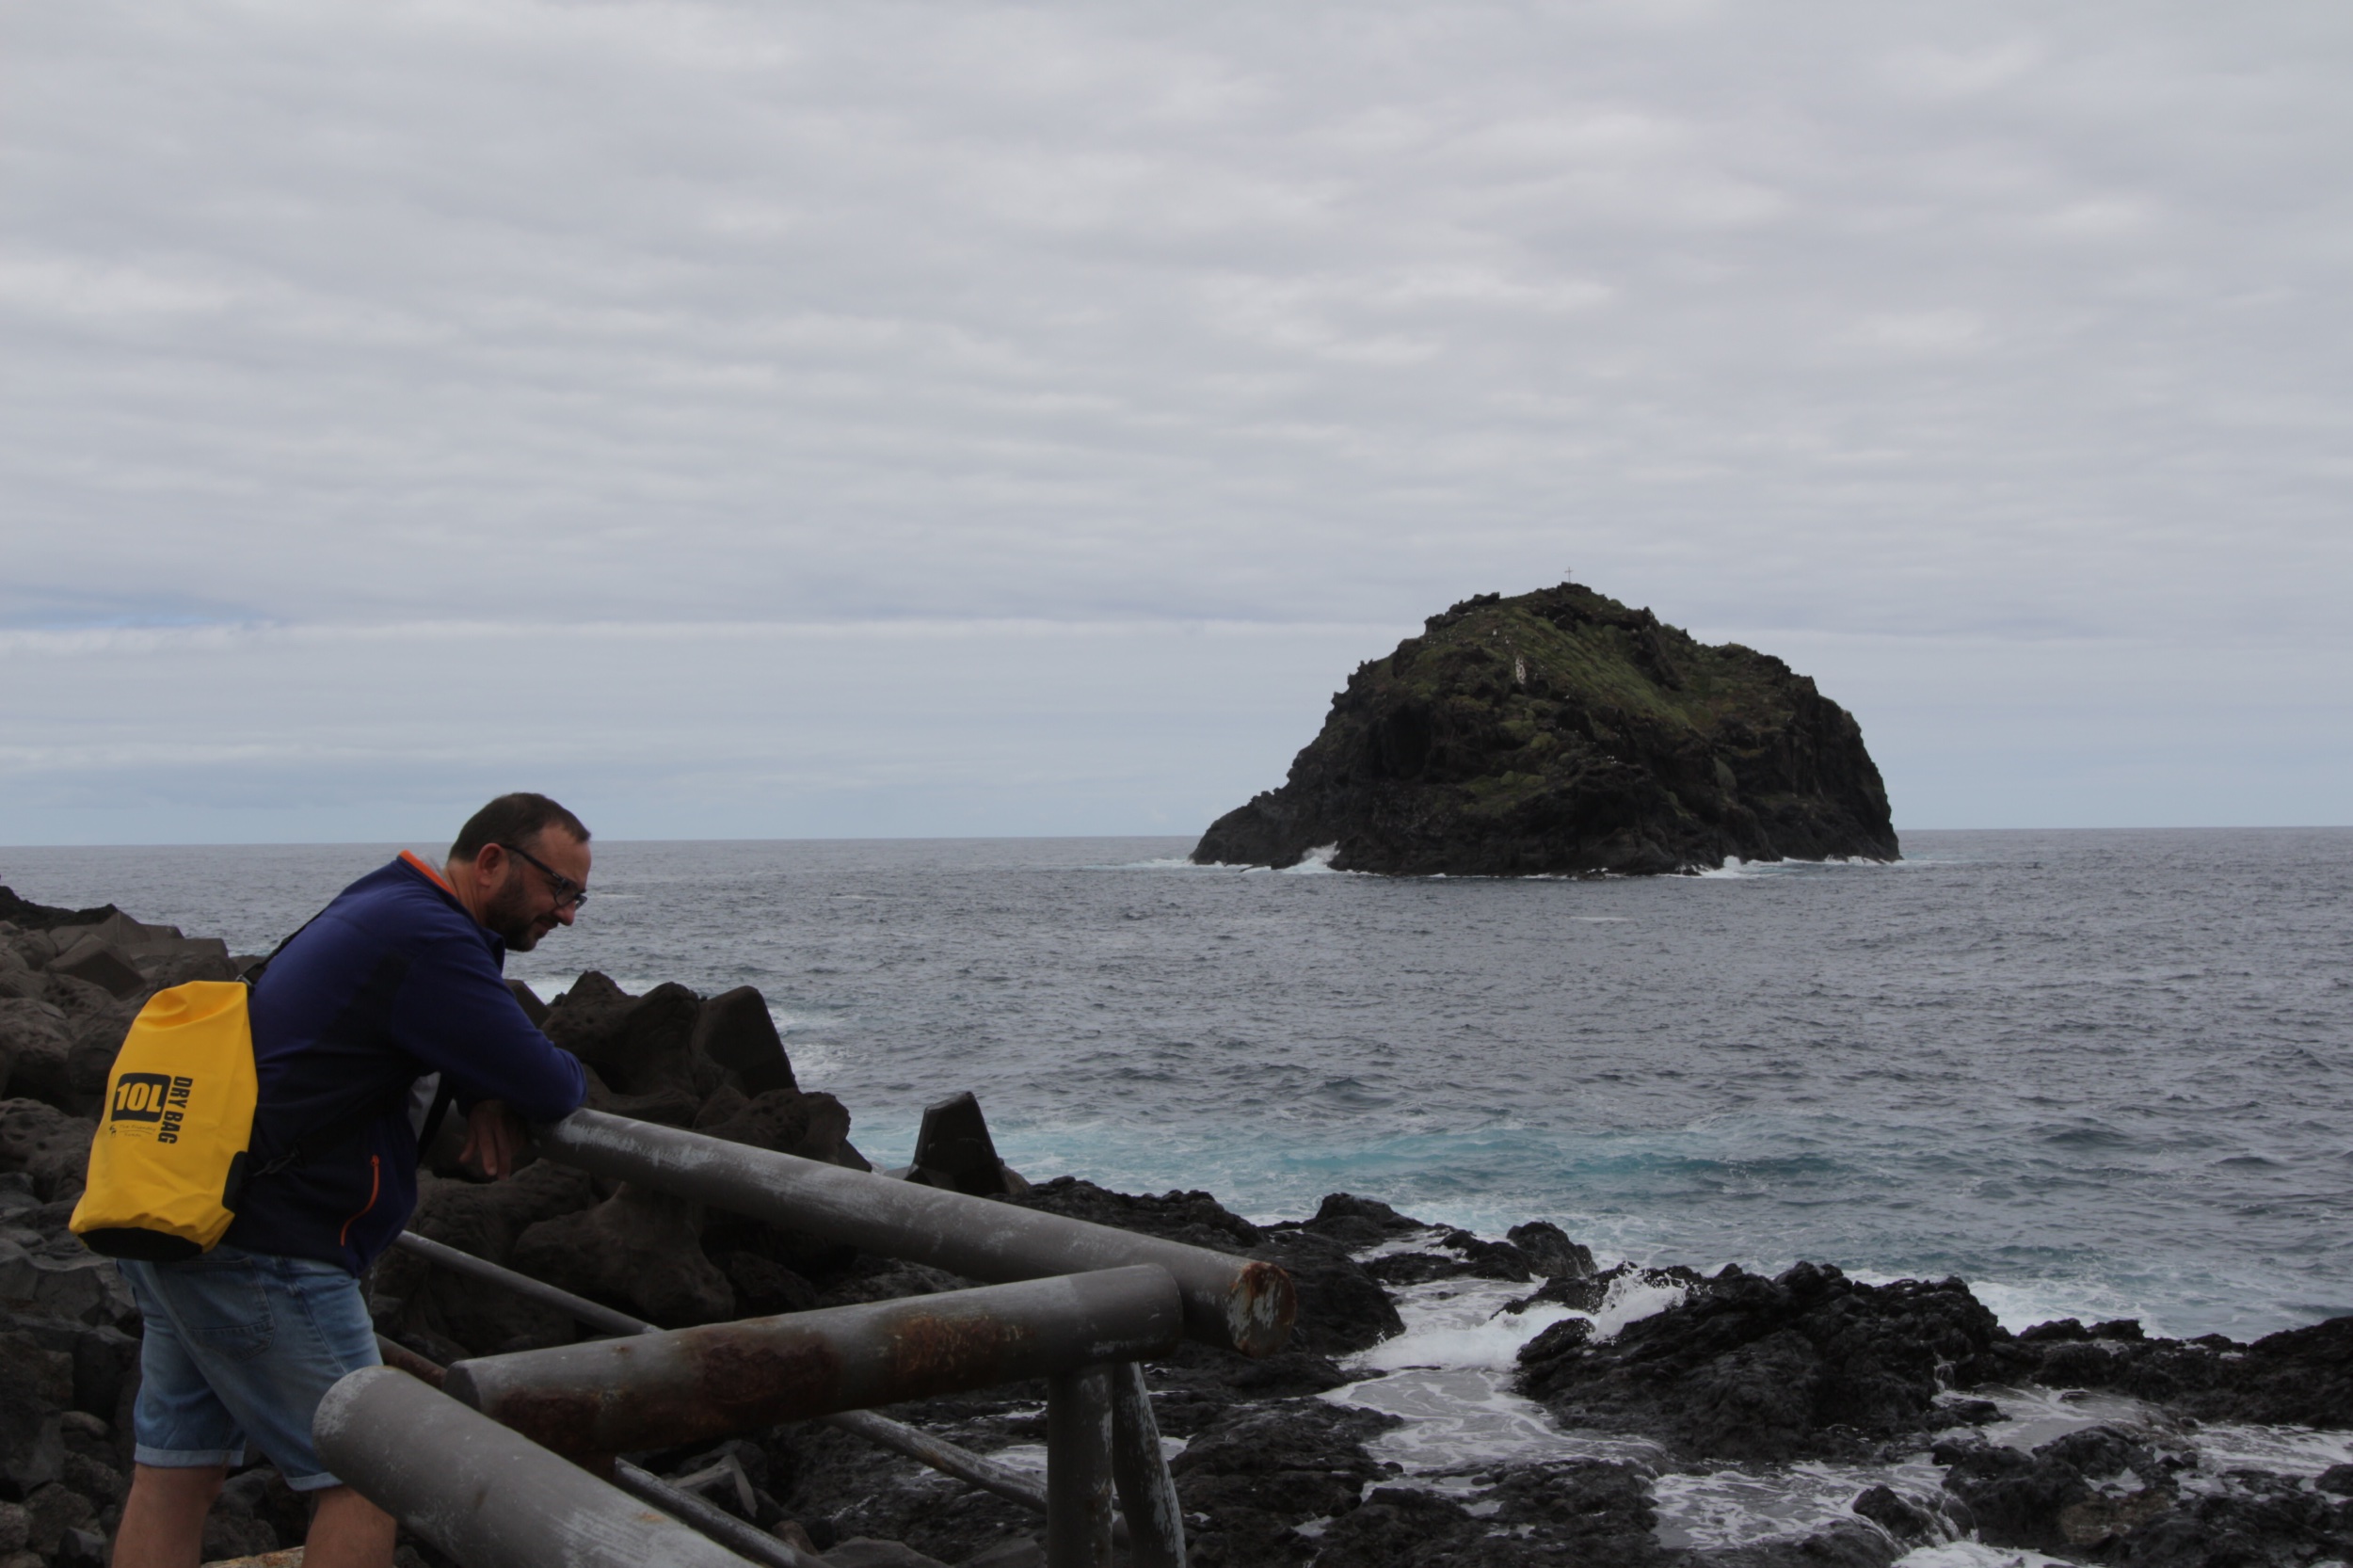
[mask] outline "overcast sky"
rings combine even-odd
[[[0,3],[0,842],[439,839],[494,789],[545,788],[614,837],[1193,831],[1280,776],[1347,673],[1461,596],[1579,579],[1689,630],[1780,653],[1859,715],[1905,827],[2353,823],[2352,543],[2353,11],[2334,6],[2115,4],[1053,5]]]

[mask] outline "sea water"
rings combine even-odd
[[[2153,1334],[2252,1336],[2353,1310],[2353,830],[1908,833],[1901,863],[1737,865],[1710,876],[1625,879],[1381,878],[1335,872],[1321,859],[1288,872],[1189,866],[1178,839],[597,843],[593,898],[578,921],[509,967],[549,997],[592,968],[638,991],[663,981],[762,989],[804,1086],[833,1091],[854,1112],[853,1139],[880,1164],[905,1160],[924,1105],[964,1088],[977,1093],[1006,1159],[1033,1180],[1071,1173],[1126,1192],[1203,1188],[1256,1220],[1305,1216],[1332,1191],[1376,1196],[1424,1219],[1494,1235],[1525,1219],[1553,1220],[1603,1258],[1773,1272],[1808,1257],[1870,1280],[1960,1275],[2013,1329],[2056,1317],[2139,1317]],[[1345,1397],[1411,1416],[1389,1454],[1435,1485],[1480,1459],[1611,1452],[1626,1446],[1559,1431],[1508,1389],[1512,1352],[1559,1312],[1497,1317],[1505,1290],[1458,1280],[1405,1292],[1406,1336],[1369,1354]],[[0,850],[0,881],[47,904],[104,903],[260,952],[397,846]],[[1790,1529],[1852,1497],[1856,1476],[1805,1469],[1661,1479],[1662,1532],[1703,1545]],[[2339,1439],[2252,1432],[2232,1441],[2303,1471],[2345,1453]],[[2017,1434],[2054,1433],[2095,1416],[2019,1397]],[[1622,1319],[1667,1304],[1664,1296],[1606,1304]]]

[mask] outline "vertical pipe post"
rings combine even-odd
[[[1108,1364],[1098,1363],[1050,1376],[1048,1414],[1048,1568],[1111,1568],[1112,1558],[1112,1370]]]
[[[1112,1465],[1122,1510],[1127,1519],[1131,1568],[1186,1568],[1186,1544],[1181,1508],[1162,1450],[1142,1366],[1129,1360],[1111,1368],[1112,1426]]]

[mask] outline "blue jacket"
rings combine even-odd
[[[530,1120],[553,1120],[577,1108],[586,1096],[584,1068],[532,1024],[502,977],[504,941],[472,919],[433,869],[407,854],[353,884],[275,956],[256,986],[249,1005],[260,1093],[244,1186],[224,1243],[255,1252],[330,1261],[359,1273],[397,1237],[416,1205],[417,1134],[408,1117],[413,1080],[439,1070],[461,1107],[495,1097]],[[361,1116],[365,1126],[304,1155],[296,1145]]]

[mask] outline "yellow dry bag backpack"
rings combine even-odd
[[[251,987],[241,981],[188,983],[158,992],[141,1008],[116,1060],[88,1162],[87,1186],[69,1224],[91,1249],[113,1256],[165,1261],[193,1257],[214,1247],[232,1223],[257,1104],[258,1083],[248,1007]]]
[[[91,1149],[84,1192],[69,1225],[94,1251],[113,1256],[160,1262],[180,1261],[210,1251],[229,1229],[248,1174],[270,1174],[362,1135],[377,1118],[408,1101],[407,1084],[388,1104],[371,1106],[298,1140],[254,1173],[248,1171],[248,1151],[258,1099],[258,1080],[248,1012],[251,991],[269,963],[295,939],[291,936],[236,982],[190,982],[155,993],[134,1020],[110,1073],[107,1096]],[[452,1101],[453,1088],[442,1080],[420,1136],[420,1145],[429,1144]]]

